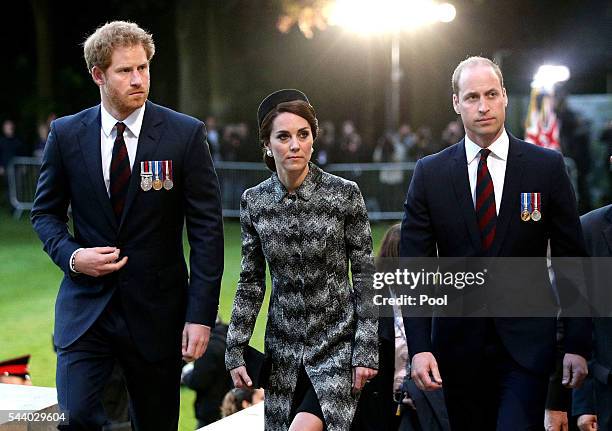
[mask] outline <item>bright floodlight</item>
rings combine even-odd
[[[541,65],[537,71],[531,84],[531,88],[542,88],[549,89],[553,87],[556,83],[566,81],[570,78],[570,71],[566,66],[560,65]]]
[[[438,6],[439,21],[447,23],[453,21],[456,16],[456,11],[455,7],[451,4],[447,3],[443,3]]]
[[[368,34],[389,32],[415,29],[436,22],[449,22],[454,19],[456,12],[454,7],[448,3],[440,4],[432,0],[336,0],[331,10],[329,21],[331,25],[339,25],[351,31]]]

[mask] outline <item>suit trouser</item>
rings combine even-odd
[[[176,430],[178,425],[180,394],[181,353],[178,344],[176,356],[156,362],[147,361],[137,349],[128,330],[117,294],[115,294],[96,322],[77,341],[65,348],[58,348],[56,380],[60,410],[67,413],[68,421],[58,427],[62,430],[99,430],[109,423],[102,402],[102,394],[116,362],[122,367],[130,399],[130,414],[133,428],[137,430]]]
[[[598,418],[598,430],[612,431],[612,386],[604,384],[598,380],[594,378],[595,405]]]
[[[513,359],[495,332],[491,321],[489,323],[482,365],[478,373],[467,379],[460,376],[444,376],[444,393],[452,431],[512,431],[543,430],[544,414],[549,376],[534,373],[524,368]]]

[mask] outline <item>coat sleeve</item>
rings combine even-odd
[[[572,306],[574,316],[579,314],[588,315],[588,304],[583,267],[578,258],[583,257],[587,255],[574,192],[567,174],[562,156],[555,154],[556,159],[553,168],[551,197],[548,212],[551,218],[550,223],[550,245],[553,267],[562,310]],[[564,352],[578,354],[588,359],[591,353],[592,345],[591,341],[592,325],[591,319],[587,317],[562,317],[564,328]],[[560,257],[572,257],[576,259],[554,259]]]
[[[261,245],[261,240],[251,220],[248,205],[248,189],[241,197],[240,214],[242,249],[241,271],[233,307],[227,338],[227,348],[225,358],[226,368],[230,370],[245,365],[244,354],[245,349],[251,337],[255,323],[265,295],[265,274],[266,264]]]
[[[572,393],[572,407],[571,414],[572,416],[591,415],[596,415],[594,380],[592,376],[588,375],[580,388],[574,389]]]
[[[429,212],[425,188],[424,168],[421,159],[416,164],[414,173],[409,187],[404,205],[405,210],[401,226],[400,257],[436,257],[436,242]],[[404,323],[410,355],[412,356],[418,353],[432,351],[431,338],[431,317],[404,317]]]
[[[70,274],[69,260],[73,252],[80,247],[68,230],[68,209],[70,202],[70,188],[61,155],[58,136],[54,122],[51,126],[51,130],[45,148],[38,183],[31,215],[32,224],[43,244],[44,249],[56,265],[60,267],[66,274]]]
[[[373,288],[373,276],[374,268],[372,252],[372,244],[371,231],[365,204],[359,188],[354,184],[351,194],[348,211],[345,222],[345,239],[347,252],[351,265],[352,278],[355,295],[355,309],[357,316],[357,325],[352,357],[352,367],[358,366],[378,369],[378,313],[372,302]]]
[[[223,227],[220,194],[218,181],[206,139],[205,126],[199,122],[187,147],[184,158],[185,174],[184,199],[187,233],[190,246],[190,275],[188,301],[186,320],[188,322],[213,326],[217,316],[223,264]]]

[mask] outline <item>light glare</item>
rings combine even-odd
[[[531,88],[536,88],[551,89],[557,83],[567,81],[570,77],[570,71],[566,66],[560,65],[541,65],[535,75],[531,84]]]
[[[448,3],[440,4],[432,0],[379,0],[375,3],[371,0],[337,0],[331,10],[329,22],[332,25],[337,25],[354,32],[369,34],[377,34],[405,30],[411,30],[440,21],[449,22],[453,20],[456,14],[455,8]]]
[[[456,11],[455,7],[451,4],[447,3],[443,3],[438,6],[439,21],[447,23],[452,21],[455,19],[456,15]]]

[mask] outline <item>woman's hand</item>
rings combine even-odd
[[[229,371],[234,384],[235,388],[244,388],[252,386],[252,381],[248,374],[245,366],[240,366]]]
[[[370,368],[362,367],[353,367],[353,392],[357,392],[362,390],[365,385],[369,380],[377,375],[378,370]]]

